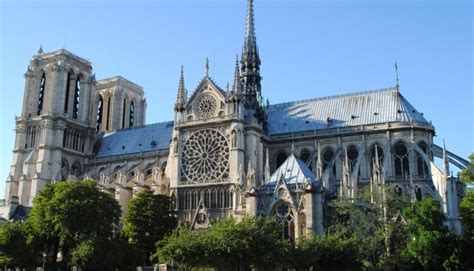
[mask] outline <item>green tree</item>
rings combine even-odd
[[[146,189],[136,194],[135,197],[130,200],[127,214],[124,219],[124,223],[123,232],[133,246],[141,249],[145,255],[145,259],[148,264],[150,260],[149,257],[156,249],[155,245],[157,241],[161,240],[165,235],[170,233],[177,225],[177,219],[171,198],[163,195],[154,195],[151,190]]]
[[[474,183],[474,153],[473,153],[469,156],[470,162],[467,168],[462,171],[460,175],[461,175],[461,181],[467,185],[473,185]]]
[[[45,252],[48,256],[48,264],[53,267],[58,260],[57,256],[59,251],[63,258],[59,265],[64,266],[70,263],[81,264],[83,268],[110,268],[117,265],[117,258],[112,256],[114,252],[102,249],[113,247],[113,243],[118,230],[120,211],[118,204],[109,194],[99,191],[94,181],[67,181],[48,186],[38,194],[34,201],[33,207],[27,222],[31,227],[30,238],[35,246],[38,256]]]
[[[205,232],[201,231],[193,231],[188,228],[190,227],[178,227],[171,234],[166,236],[161,240],[157,242],[157,252],[151,257],[155,262],[166,263],[185,270],[190,270],[194,267],[206,266],[207,256],[206,252],[209,251],[204,241],[204,236]]]
[[[281,239],[282,228],[280,224],[273,219],[253,216],[247,216],[238,221],[232,218],[217,221],[207,233],[205,237],[212,265],[215,267],[230,268],[234,270],[242,270],[254,266],[258,266],[262,269],[267,269],[272,270],[283,265],[285,256],[290,246],[290,241]]]
[[[0,266],[19,267],[31,267],[35,265],[32,248],[27,240],[27,224],[23,222],[4,222],[0,224]]]
[[[404,213],[407,219],[408,240],[406,247],[401,253],[401,257],[403,264],[404,270],[443,270],[447,268],[462,270],[464,266],[460,249],[462,245],[459,238],[451,234],[444,225],[444,217],[439,202],[430,197],[425,197],[422,201],[414,203],[404,209]]]
[[[174,230],[172,234],[159,241],[157,247],[157,251],[153,257],[155,261],[165,262],[187,270],[189,270],[194,267],[213,267],[228,270],[246,270],[252,266],[258,267],[263,270],[273,270],[277,267],[283,266],[286,261],[291,244],[288,240],[281,240],[281,225],[273,220],[267,218],[250,216],[242,218],[241,222],[233,218],[219,220],[214,223],[211,228],[205,231],[192,231],[186,228],[181,228]]]

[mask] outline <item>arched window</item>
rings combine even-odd
[[[70,81],[72,80],[73,76],[72,72],[69,72],[67,76],[67,79],[65,93],[64,114],[68,112],[69,103],[70,85]]]
[[[40,83],[38,100],[37,115],[40,115],[42,111],[43,107],[43,105],[45,90],[46,80],[45,73],[43,73]]]
[[[73,104],[73,118],[76,119],[78,118],[79,107],[81,87],[81,79],[79,75],[76,80],[75,87],[74,97]]]
[[[287,154],[283,151],[279,153],[276,158],[276,169],[282,165],[285,161],[287,157]]]
[[[273,213],[279,222],[283,224],[282,231],[282,237],[283,239],[287,239],[294,240],[295,236],[295,229],[294,218],[293,213],[290,207],[286,202],[280,201],[274,208],[274,209]]]
[[[107,132],[109,130],[110,114],[111,105],[112,99],[111,101],[111,96],[109,96],[107,106],[107,113],[106,124],[106,128]]]
[[[323,167],[323,171],[326,170],[326,169],[334,156],[335,155],[333,150],[330,148],[328,148],[323,152],[322,157]]]
[[[62,159],[61,162],[61,176],[62,180],[66,180],[68,178],[69,174],[69,164],[67,160],[66,159]]]
[[[417,201],[421,201],[422,199],[422,192],[420,187],[415,187],[415,196]]]
[[[133,127],[134,123],[134,103],[132,100],[130,103],[130,107],[129,122],[129,127]]]
[[[400,142],[395,145],[393,149],[394,153],[394,159],[395,173],[396,177],[406,178],[410,173],[409,165],[408,150],[408,149],[404,143]]]
[[[349,172],[353,172],[355,165],[356,164],[359,153],[356,147],[354,146],[349,146],[347,150],[347,154],[349,165]]]
[[[97,107],[97,113],[96,118],[97,122],[96,127],[96,133],[100,131],[102,122],[103,106],[103,99],[101,95],[99,95],[99,99]]]
[[[382,166],[384,157],[384,154],[383,150],[379,145],[375,144],[376,145],[373,145],[370,151],[371,157],[371,167],[372,169],[375,162],[376,157],[378,157],[378,160],[379,166]]]
[[[122,110],[123,108],[122,115],[122,128],[125,128],[126,111],[126,99],[123,100],[123,105]]]
[[[311,154],[309,150],[305,148],[306,149],[302,149],[300,153],[300,159],[305,163],[307,163],[309,158]]]
[[[417,173],[419,178],[424,178],[429,175],[428,169],[428,165],[427,164],[419,153],[417,151],[416,155],[417,163]],[[425,143],[422,142],[418,144],[418,145],[425,154],[427,154],[427,149],[428,149]]]

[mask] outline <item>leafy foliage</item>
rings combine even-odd
[[[145,258],[148,259],[155,249],[155,243],[163,238],[167,234],[171,232],[177,225],[177,220],[171,198],[163,195],[154,195],[151,190],[146,189],[136,194],[129,202],[127,215],[125,216],[124,221],[123,233],[132,245],[142,250],[146,256]]]
[[[467,168],[461,172],[461,181],[467,185],[474,185],[474,153],[473,153],[469,156],[470,162]]]
[[[211,266],[225,269],[240,270],[246,269],[252,266],[258,266],[272,270],[277,267],[282,266],[284,262],[291,245],[289,241],[281,239],[281,226],[273,220],[260,217],[245,217],[239,222],[234,219],[223,219],[216,222],[210,230],[204,232],[198,231],[193,231],[182,227],[173,231],[173,233],[158,243],[158,249],[153,258],[162,262],[167,262],[187,270],[193,267],[204,266]]]
[[[27,234],[28,230],[26,224],[22,222],[4,222],[0,224],[0,266],[14,266],[31,267],[33,264],[33,256],[32,249],[30,245],[27,240]]]
[[[98,190],[94,181],[68,181],[48,186],[35,198],[33,207],[27,222],[31,228],[30,238],[35,247],[38,255],[44,252],[48,254],[48,262],[53,264],[58,262],[57,256],[59,251],[63,258],[59,265],[71,262],[87,267],[93,263],[98,263],[102,266],[112,266],[116,264],[116,257],[108,257],[103,253],[114,253],[110,251],[104,251],[99,248],[110,247],[117,233],[120,215],[120,209],[117,202],[109,195]],[[104,260],[111,260],[111,263]]]

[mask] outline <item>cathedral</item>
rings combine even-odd
[[[456,179],[449,175],[449,163],[465,169],[467,161],[433,143],[435,128],[401,93],[397,82],[394,87],[271,105],[263,97],[260,69],[261,63],[255,30],[253,0],[248,0],[244,41],[241,56],[236,60],[232,84],[221,89],[209,75],[209,66],[206,61],[205,74],[197,87],[190,92],[186,89],[183,68],[180,75],[175,104],[168,109],[174,111],[174,120],[146,125],[147,104],[142,86],[119,76],[100,80],[95,79],[90,62],[64,49],[51,52],[40,50],[32,58],[25,74],[24,100],[21,115],[16,118],[16,138],[10,172],[6,180],[6,196],[0,207],[0,215],[7,219],[24,219],[36,196],[46,185],[65,180],[93,179],[101,189],[113,195],[126,214],[128,201],[141,189],[152,189],[155,193],[169,195],[174,201],[180,223],[207,229],[215,219],[248,215],[276,216],[285,226],[285,235],[291,239],[310,232],[322,233],[327,225],[327,202],[336,197],[354,198],[366,190],[375,202],[382,187],[390,187],[408,200],[416,201],[430,195],[439,200],[447,217],[447,223],[453,231],[460,232],[457,205],[462,192]],[[445,168],[439,169],[434,163],[434,157],[443,158]]]

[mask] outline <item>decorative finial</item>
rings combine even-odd
[[[179,83],[177,98],[175,106],[175,110],[180,111],[185,107],[187,99],[187,93],[185,88],[184,77],[184,69],[183,65],[181,65],[181,69]]]
[[[241,93],[240,71],[239,64],[239,57],[237,53],[236,57],[236,61],[235,63],[234,74],[233,91],[238,95],[242,94]]]
[[[40,55],[44,53],[43,50],[42,45],[41,43],[40,47],[37,52],[37,55]]]
[[[396,88],[398,92],[399,90],[399,82],[398,69],[397,62],[395,62],[395,66],[396,82]]]
[[[205,77],[209,77],[209,62],[208,57],[206,57],[205,68]]]

